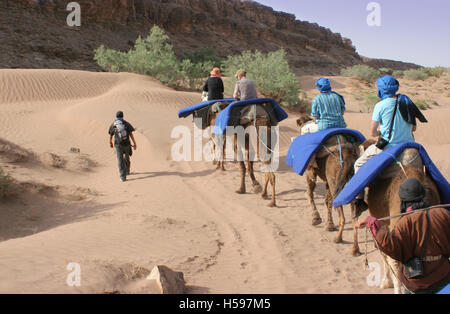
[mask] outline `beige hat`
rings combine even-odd
[[[236,73],[236,78],[241,77],[245,77],[246,75],[246,71],[242,69],[239,69]]]

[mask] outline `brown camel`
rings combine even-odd
[[[243,123],[241,118],[241,124],[245,130],[249,127],[255,127],[256,129],[255,143],[250,143],[250,137],[246,132],[245,139],[245,160],[247,161],[247,169],[246,168],[244,161],[239,161],[239,165],[241,177],[241,181],[240,188],[235,192],[239,194],[246,194],[245,177],[246,171],[248,169],[249,174],[251,179],[254,193],[259,193],[262,191],[261,197],[265,199],[268,195],[267,190],[269,181],[270,181],[272,188],[271,202],[267,205],[270,207],[276,207],[275,188],[275,175],[273,169],[270,168],[271,160],[263,160],[260,149],[260,142],[264,138],[262,132],[266,132],[265,137],[267,143],[263,143],[261,144],[270,150],[265,152],[270,155],[272,146],[271,143],[271,123],[268,116],[259,116],[253,121],[247,121]],[[256,146],[256,151],[258,159],[262,162],[265,167],[265,179],[264,188],[261,188],[261,186],[255,177],[253,166],[254,162],[249,155],[249,148],[250,144],[254,147]],[[237,152],[237,146],[238,144],[237,137],[235,134],[234,143],[235,152]]]
[[[314,199],[314,191],[318,177],[326,183],[326,191],[325,202],[327,207],[328,213],[326,231],[335,231],[332,214],[332,204],[334,199],[353,174],[353,165],[360,153],[359,145],[356,143],[351,143],[344,135],[339,135],[339,139],[342,149],[342,167],[337,136],[330,137],[323,146],[316,153],[311,160],[307,168],[306,173],[307,196],[313,211],[312,225],[318,225],[322,223],[322,220],[316,206]],[[336,208],[339,216],[339,230],[334,242],[338,243],[342,242],[342,235],[345,223],[345,218],[342,206]],[[297,122],[300,131],[305,123],[312,119],[307,115],[301,115]],[[357,234],[355,228],[354,237],[354,241],[352,253],[355,257],[360,255],[357,242]],[[354,207],[351,203],[352,214],[354,211]],[[356,224],[356,218],[354,218],[352,223]]]
[[[421,158],[418,156],[419,152],[415,149],[407,149],[396,159],[402,163],[404,171],[398,164],[393,164],[385,169],[369,186],[367,198],[368,198],[369,214],[378,219],[395,215],[400,213],[400,206],[401,202],[398,193],[401,183],[408,178],[416,178],[423,184],[426,190],[426,194],[425,201],[432,205],[440,204],[440,196],[436,185],[429,175],[424,172]],[[401,270],[401,264],[389,257],[382,254],[384,262],[385,270],[384,277],[380,286],[382,288],[389,288],[393,286],[395,293],[400,293],[401,284],[398,278]],[[381,221],[383,228],[388,228],[392,230],[396,223],[401,217],[389,220]],[[366,148],[370,145],[366,143],[362,145]]]

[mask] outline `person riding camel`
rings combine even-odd
[[[236,100],[243,100],[254,99],[258,97],[256,85],[254,81],[247,78],[246,76],[247,74],[245,70],[241,69],[237,71],[236,76],[237,80],[234,91],[233,96]]]
[[[223,92],[224,94],[224,85],[221,76],[220,68],[218,67],[214,67],[210,73],[210,76],[205,83],[203,87],[203,92],[208,94],[206,95],[208,95],[206,100],[211,101],[209,100],[223,99],[224,97]]]
[[[380,250],[392,258],[402,263],[400,279],[406,289],[406,293],[436,293],[450,282],[450,227],[450,211],[442,207],[414,212],[418,210],[430,207],[425,201],[426,190],[419,180],[410,177],[401,183],[398,194],[401,200],[401,213],[411,213],[401,217],[390,232],[383,228],[377,219],[370,216],[359,222],[355,227],[359,228],[366,226],[370,229]]]
[[[319,131],[331,128],[346,128],[346,123],[343,117],[345,110],[345,100],[341,95],[333,91],[332,90],[329,79],[325,78],[319,78],[315,84],[320,92],[320,94],[315,97],[312,103],[312,108],[310,117],[314,120],[306,123],[302,128],[301,134],[313,133]]]
[[[354,165],[354,172],[357,173],[360,168],[371,158],[386,149],[399,144],[407,142],[414,142],[414,138],[413,134],[416,130],[416,118],[423,122],[428,122],[408,96],[397,94],[400,84],[394,77],[388,75],[379,78],[377,82],[378,92],[378,97],[382,100],[375,105],[372,116],[372,123],[370,129],[370,135],[374,137],[378,137],[378,141],[374,144],[368,147],[361,156],[356,161]],[[364,211],[368,209],[368,206],[364,199],[365,195],[364,189],[354,201],[356,212],[356,218]]]

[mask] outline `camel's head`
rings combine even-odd
[[[298,129],[300,133],[302,128],[305,124],[307,122],[312,120],[310,116],[306,114],[302,114],[296,122],[297,122]]]

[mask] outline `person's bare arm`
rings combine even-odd
[[[114,147],[112,139],[113,139],[113,135],[110,135],[109,144],[110,142],[110,147],[113,148]]]
[[[133,143],[134,150],[138,149],[137,148],[137,146],[133,133],[130,133],[130,137]]]
[[[377,137],[381,135],[382,134],[378,131],[379,123],[380,122],[372,121],[370,132],[370,135],[373,137]]]

